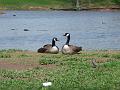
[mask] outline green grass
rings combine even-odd
[[[75,2],[77,1],[73,0],[0,0],[0,9],[4,9],[15,10],[22,10],[20,9],[25,10],[23,9],[28,10],[33,10],[31,9],[36,10],[41,10],[39,9],[47,10],[51,8],[54,9],[64,9],[62,8],[66,9],[70,9],[72,8],[74,9],[76,5]],[[120,5],[120,1],[118,0],[80,0],[80,7],[83,8],[104,8],[119,7]]]
[[[0,58],[10,58],[12,56],[10,54],[6,53],[0,53]]]
[[[8,66],[11,64],[15,65],[16,63],[16,68],[19,68],[19,64],[22,65],[36,65],[36,67],[29,68],[20,70],[18,69],[12,69],[12,67],[4,68],[4,66],[0,68],[0,90],[119,90],[120,88],[120,51],[82,51],[81,54],[69,55],[64,55],[60,53],[58,54],[42,54],[28,51],[12,50],[2,50],[1,52],[0,50],[0,55],[2,55],[5,57],[0,57],[0,61],[1,63],[4,61],[9,63]],[[46,88],[42,86],[42,83],[48,81],[52,82],[52,86]],[[91,60],[95,59],[98,64],[97,68],[92,68]],[[5,56],[2,54],[5,53]],[[8,56],[6,59],[6,55]]]
[[[0,0],[0,6],[5,8],[12,9],[29,9],[31,7],[39,7],[54,8],[71,8],[72,6],[72,2],[69,0]]]
[[[45,58],[40,58],[39,63],[41,65],[43,65],[54,64],[58,61],[56,60],[51,59],[53,58],[49,58],[43,57]]]

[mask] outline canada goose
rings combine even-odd
[[[63,44],[62,50],[61,50],[63,54],[75,54],[82,50],[82,47],[75,46],[71,45],[69,45],[70,38],[70,34],[68,33],[64,33],[66,34],[62,35],[67,37],[67,41],[66,42],[64,46]]]
[[[55,45],[55,41],[59,41],[55,36],[52,40],[52,44],[48,44],[44,45],[41,49],[40,47],[37,52],[40,53],[48,53],[57,54],[59,52],[59,48]]]

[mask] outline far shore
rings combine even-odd
[[[44,11],[93,11],[91,10],[96,11],[119,11],[120,9],[120,7],[119,6],[105,7],[89,7],[91,8],[83,7],[78,9],[76,8],[55,8],[43,7],[39,6],[35,7],[30,6],[32,7],[22,8],[17,9],[15,8],[4,8],[6,7],[2,8],[0,6],[0,14],[4,14],[4,11],[7,10],[19,10],[17,11],[22,10],[35,11],[39,11],[37,10]]]

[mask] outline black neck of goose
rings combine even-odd
[[[70,35],[68,36],[67,37],[66,45],[69,45],[70,37]]]
[[[55,46],[55,42],[53,38],[52,43],[52,47]]]

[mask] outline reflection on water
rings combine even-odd
[[[55,43],[61,48],[64,43],[66,42],[66,37],[65,39],[62,35],[66,32],[72,33],[71,34],[71,39],[70,43],[78,46],[82,46],[84,50],[85,49],[111,49],[120,50],[120,13],[119,11],[109,12],[87,11],[77,11],[79,12],[71,11],[23,11],[6,11],[6,14],[4,14],[0,15],[0,49],[7,49],[12,48],[21,49],[36,50],[44,44],[49,43],[51,43],[51,39],[54,37],[58,37],[60,41],[60,42]]]

